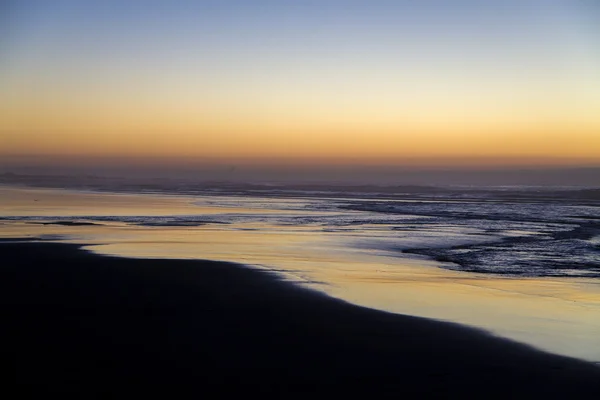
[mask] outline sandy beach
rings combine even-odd
[[[485,241],[512,240],[513,236],[546,237],[537,233],[571,228],[583,222],[569,218],[557,226],[554,216],[536,224],[520,221],[489,221],[482,227],[461,216],[439,220],[431,216],[414,217],[410,208],[417,205],[410,202],[391,203],[409,208],[396,214],[346,210],[347,201],[337,202],[324,198],[296,199],[289,198],[122,193],[1,186],[2,214],[0,221],[0,238],[42,238],[47,241],[76,244],[96,254],[134,259],[180,259],[225,261],[276,273],[280,278],[353,304],[389,312],[446,321],[480,328],[499,336],[530,345],[548,352],[593,362],[600,362],[600,287],[596,278],[571,276],[535,277],[476,273],[449,269],[442,263],[417,255],[404,253],[400,249],[418,246],[442,248],[449,244]],[[547,257],[549,248],[526,251],[527,256],[508,260],[501,265],[511,265],[540,256],[538,263],[551,271],[554,263],[561,262],[570,268],[578,256],[566,257],[569,248],[554,241],[543,241],[539,243],[557,244],[555,256]],[[498,211],[498,203],[484,203],[492,214]],[[594,257],[594,246],[591,240],[584,255]],[[568,210],[561,207],[553,214],[570,215]],[[577,212],[595,213],[595,208],[583,207]],[[495,253],[501,256],[510,256],[511,248]],[[452,205],[438,203],[437,212]],[[480,207],[475,203],[463,203],[464,207]],[[583,242],[575,240],[570,245],[580,246]],[[496,229],[488,233],[487,224]],[[486,248],[475,246],[473,250]]]
[[[272,273],[223,262],[180,260],[141,260],[96,255],[80,249],[78,245],[4,240],[0,244],[3,259],[0,295],[4,318],[3,363],[16,374],[12,381],[23,394],[32,390],[39,394],[52,392],[117,394],[127,390],[148,394],[159,388],[199,395],[215,390],[241,394],[257,391],[275,394],[326,393],[346,394],[360,392],[376,395],[432,394],[447,395],[496,395],[592,398],[600,393],[600,368],[592,364],[543,352],[460,325],[378,311],[356,306],[281,280]]]

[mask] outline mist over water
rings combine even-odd
[[[414,185],[491,187],[496,186],[574,186],[593,187],[600,186],[600,166],[523,166],[519,167],[511,166],[468,165],[464,166],[432,164],[428,166],[350,164],[328,165],[318,161],[300,163],[292,161],[275,163],[236,161],[201,162],[158,160],[118,159],[99,162],[79,160],[78,164],[69,159],[63,160],[32,159],[28,157],[22,159],[16,158],[0,161],[0,179],[8,183],[18,183],[38,175],[40,184],[50,175],[60,175],[66,185],[71,177],[73,182],[84,183],[87,177],[93,185],[99,178],[123,180],[121,182],[146,182],[154,180],[177,181],[190,183],[217,182],[294,185],[299,184],[342,185]],[[14,175],[29,175],[21,178]]]

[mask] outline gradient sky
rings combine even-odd
[[[0,157],[34,156],[57,157],[161,157],[166,158],[248,160],[285,159],[404,164],[414,162],[463,163],[470,159],[485,163],[600,165],[600,2],[596,0],[361,0],[342,0],[86,1],[2,1],[0,28]]]

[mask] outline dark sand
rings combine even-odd
[[[21,395],[54,391],[71,392],[85,398],[99,394],[135,398],[165,389],[171,394],[236,394],[248,397],[254,392],[291,396],[307,392],[337,398],[359,393],[377,398],[386,395],[397,398],[436,394],[443,396],[494,396],[562,398],[600,398],[600,368],[589,363],[548,354],[459,325],[409,316],[397,315],[359,307],[286,283],[271,274],[228,263],[201,261],[165,260],[138,260],[94,255],[68,244],[15,242],[1,241],[0,300],[2,315],[1,362],[16,374],[14,378],[4,375],[3,398],[15,398],[7,392],[16,384]]]

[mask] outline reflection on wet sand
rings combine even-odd
[[[87,248],[98,253],[143,258],[176,258],[232,261],[281,272],[288,279],[357,304],[389,311],[459,322],[488,329],[495,333],[554,352],[595,361],[600,361],[600,283],[594,279],[533,278],[509,278],[447,270],[437,267],[438,263],[422,258],[401,258],[389,251],[353,247],[356,237],[368,237],[372,232],[329,232],[321,227],[285,225],[258,218],[252,221],[192,226],[143,226],[115,221],[92,224],[39,224],[35,221],[6,221],[0,228],[0,237],[39,237],[62,241],[88,244]],[[201,205],[201,199],[181,196],[125,195],[68,192],[51,190],[10,189],[2,188],[2,213],[6,216],[26,216],[48,217],[64,215],[214,215],[245,214],[258,216],[294,212],[275,206],[271,209],[238,199],[239,207],[221,207],[211,197],[209,205]],[[302,214],[311,214],[310,210],[301,210]]]

